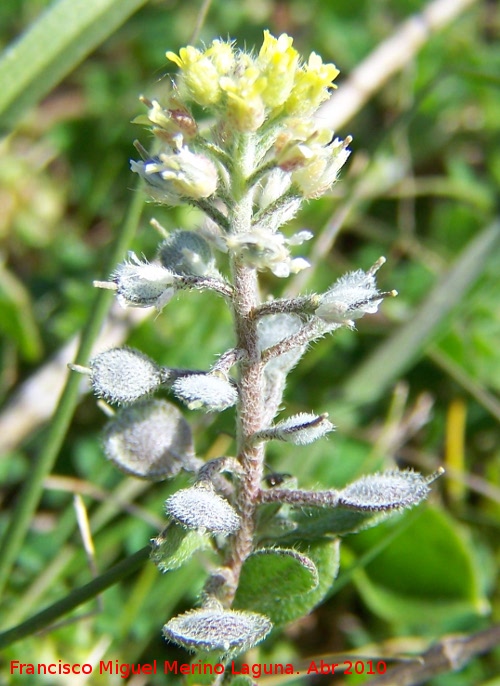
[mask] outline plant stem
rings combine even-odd
[[[262,386],[262,365],[260,352],[257,343],[257,334],[255,322],[250,316],[250,312],[257,303],[258,298],[257,277],[254,269],[238,264],[234,272],[234,283],[235,289],[234,312],[236,331],[238,339],[238,346],[246,351],[246,358],[241,361],[239,385],[240,397],[238,408],[238,459],[242,466],[243,472],[237,502],[242,524],[234,539],[229,566],[232,568],[235,580],[237,581],[242,564],[252,549],[252,542],[254,530],[254,515],[261,482],[264,457],[264,444],[252,445],[251,436],[262,428],[263,409]]]
[[[235,535],[227,564],[232,569],[235,590],[243,562],[253,549],[254,517],[262,475],[264,459],[264,444],[252,444],[251,436],[262,428],[263,416],[263,366],[258,343],[256,322],[251,315],[260,302],[257,274],[255,269],[246,265],[236,256],[232,261],[233,289],[233,315],[238,348],[245,351],[245,357],[239,362],[239,401],[237,411],[237,457],[243,469],[237,499],[237,505],[241,518],[241,527]],[[231,213],[231,232],[244,233],[251,231],[253,203],[252,191],[248,186],[247,180],[253,172],[255,153],[255,141],[251,134],[243,134],[235,146],[234,164],[232,176],[232,187],[236,201]]]

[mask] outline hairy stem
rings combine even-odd
[[[254,517],[262,475],[264,459],[264,444],[254,445],[251,439],[253,435],[263,427],[263,366],[258,345],[256,322],[251,314],[260,303],[257,274],[255,269],[244,264],[240,259],[235,257],[232,262],[233,288],[233,315],[238,348],[244,351],[245,355],[239,363],[239,402],[237,410],[237,457],[243,471],[237,496],[237,505],[241,518],[241,527],[234,537],[227,564],[232,570],[236,587],[243,562],[253,549]],[[235,159],[232,182],[236,202],[231,214],[231,228],[233,233],[245,233],[251,229],[252,217],[252,193],[247,181],[253,170],[255,154],[252,136],[242,136],[238,143]]]
[[[250,311],[257,303],[258,298],[257,277],[254,269],[235,264],[234,283],[236,295],[234,301],[234,315],[238,346],[246,351],[246,358],[240,362],[240,377],[239,382],[240,398],[238,407],[237,428],[238,449],[237,456],[243,470],[237,501],[242,523],[234,539],[229,564],[237,581],[242,564],[251,551],[254,529],[254,515],[261,482],[264,457],[264,444],[253,445],[251,440],[253,435],[262,428],[263,418],[263,378],[261,356],[257,344],[257,335],[255,323],[250,316]]]

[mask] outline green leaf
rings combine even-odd
[[[210,546],[210,542],[209,537],[201,534],[196,529],[187,529],[172,521],[159,536],[152,541],[153,548],[151,554],[151,558],[162,572],[171,571],[180,567],[197,551]]]
[[[288,549],[270,549],[258,551],[247,558],[243,567],[234,604],[235,608],[249,609],[267,615],[275,626],[282,625],[307,614],[321,601],[331,586],[337,574],[339,561],[338,541],[316,541],[301,551]]]
[[[233,679],[229,682],[230,686],[252,686],[256,682],[250,676],[240,675],[238,675]]]
[[[0,131],[13,127],[19,118],[38,102],[74,68],[87,55],[111,34],[134,12],[147,0],[60,0],[47,9],[23,36],[5,51],[0,62]]]
[[[374,526],[394,513],[389,512],[357,511],[339,506],[335,508],[304,508],[294,511],[291,518],[298,526],[294,531],[286,535],[286,540],[292,539],[297,540],[303,539],[307,540],[316,539],[326,535],[331,536],[357,532],[363,529]]]
[[[355,582],[365,602],[378,616],[403,626],[407,629],[429,628],[429,617],[432,617],[432,630],[453,630],[454,622],[464,617],[482,614],[488,609],[488,602],[480,592],[479,571],[471,545],[455,522],[441,510],[428,507],[401,535],[397,537],[363,570],[358,570],[354,575]],[[359,534],[348,541],[349,547],[361,555],[371,548],[380,544],[387,535],[389,527],[402,525],[400,520]]]
[[[34,315],[30,295],[20,281],[0,264],[0,331],[17,343],[22,354],[26,359],[32,361],[38,359],[42,352],[39,332]]]

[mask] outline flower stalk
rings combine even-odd
[[[195,476],[193,485],[175,492],[164,503],[169,524],[153,542],[152,559],[161,571],[179,568],[193,553],[212,545],[222,566],[211,571],[202,594],[201,608],[172,619],[164,627],[164,637],[198,653],[218,651],[222,661],[258,644],[276,623],[298,616],[290,594],[270,597],[264,604],[251,579],[252,571],[268,579],[293,572],[298,594],[310,610],[323,597],[312,592],[317,585],[323,595],[338,570],[338,543],[332,544],[332,535],[356,530],[383,514],[414,506],[426,498],[430,481],[414,473],[394,470],[365,477],[340,491],[309,491],[298,489],[293,479],[265,479],[264,469],[267,443],[276,439],[299,447],[321,439],[335,429],[325,413],[301,412],[277,421],[288,375],[313,341],[377,310],[384,298],[397,293],[379,291],[375,277],[384,257],[366,271],[359,269],[338,278],[326,292],[276,300],[261,297],[259,275],[266,271],[281,279],[308,267],[307,259],[291,255],[294,249],[314,236],[305,229],[287,237],[280,229],[296,215],[302,202],[322,195],[332,186],[349,155],[350,136],[343,141],[314,123],[311,116],[328,95],[339,70],[313,53],[303,62],[286,33],[276,38],[267,32],[258,55],[237,50],[233,43],[216,40],[203,51],[191,46],[166,55],[180,70],[167,103],[141,98],[149,112],[135,121],[147,125],[160,144],[153,158],[140,144],[135,145],[142,159],[130,162],[154,201],[167,205],[192,204],[204,212],[208,221],[196,231],[177,229],[169,233],[154,220],[161,239],[155,259],[148,261],[133,254],[97,287],[113,289],[123,307],[155,307],[160,313],[178,290],[211,291],[223,296],[232,311],[234,342],[207,371],[162,367],[139,351],[128,348],[100,352],[86,366],[71,367],[88,375],[95,394],[112,404],[121,405],[106,430],[106,456],[126,473],[157,480],[176,476],[182,470]],[[205,463],[196,454],[189,428],[177,405],[144,397],[165,389],[190,411],[235,412],[235,453]],[[325,565],[297,552],[312,525],[331,560]],[[193,104],[209,113],[213,124],[203,128],[191,112]],[[315,520],[304,523],[293,509],[310,508],[316,511]],[[329,583],[318,584],[322,564],[329,573]],[[156,420],[163,423],[162,432],[154,430]]]

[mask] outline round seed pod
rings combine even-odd
[[[157,481],[173,477],[182,469],[192,470],[195,459],[192,434],[189,426],[176,406],[164,400],[148,399],[118,411],[105,427],[103,441],[106,457],[125,473],[141,478]]]
[[[156,390],[161,384],[161,368],[152,360],[140,351],[131,348],[123,347],[108,350],[95,356],[89,363],[91,384],[96,395],[113,404],[126,404],[131,403]]]
[[[189,488],[179,490],[167,499],[165,505],[167,514],[187,528],[207,530],[213,533],[226,535],[231,534],[238,530],[240,526],[240,517],[232,506],[223,498],[214,492],[213,484],[203,481]]]
[[[238,393],[236,387],[231,383],[220,376],[215,374],[199,373],[194,373],[179,378],[173,383],[172,388],[173,393],[191,410],[200,409],[207,412],[216,411],[222,411],[236,404],[238,397]]]
[[[168,238],[159,245],[158,256],[164,268],[176,274],[194,276],[206,276],[215,273],[215,261],[209,244],[202,236],[195,232],[191,231],[178,230],[171,233]]]

